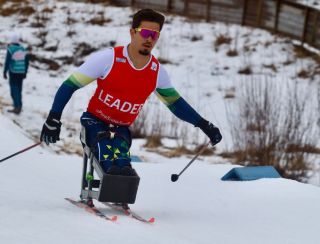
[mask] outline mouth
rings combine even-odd
[[[151,48],[153,46],[151,44],[147,43],[146,43],[142,45],[146,48]]]

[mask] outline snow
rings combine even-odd
[[[320,196],[318,187],[283,179],[265,179],[249,182],[223,182],[219,179],[233,167],[229,161],[216,155],[199,158],[180,178],[175,184],[170,181],[171,174],[178,173],[190,161],[190,156],[169,159],[144,148],[145,139],[133,140],[132,153],[143,158],[145,162],[133,164],[141,178],[137,199],[132,208],[144,217],[156,217],[156,223],[150,226],[121,215],[115,224],[93,216],[65,201],[65,197],[78,198],[80,191],[80,181],[82,168],[81,147],[78,137],[80,129],[79,116],[84,111],[96,85],[92,84],[75,93],[63,112],[61,142],[49,147],[43,145],[0,163],[0,191],[3,197],[0,203],[0,241],[4,243],[108,243],[223,243],[280,243],[318,243],[319,236],[317,227],[320,215]],[[213,122],[221,129],[224,139],[217,147],[217,151],[221,152],[232,147],[229,123],[226,114],[226,106],[238,104],[239,90],[244,82],[251,79],[264,80],[265,77],[283,87],[283,99],[286,97],[286,83],[293,80],[298,82],[303,98],[306,93],[310,98],[307,104],[311,114],[318,113],[315,97],[319,84],[319,74],[315,73],[311,80],[296,78],[296,73],[303,69],[316,71],[318,65],[313,59],[296,57],[291,41],[286,38],[274,36],[267,31],[218,23],[191,22],[181,17],[168,15],[161,37],[154,51],[155,56],[171,61],[165,67],[178,91],[203,116]],[[34,55],[58,61],[63,56],[72,56],[78,43],[87,43],[98,49],[105,48],[113,40],[118,46],[129,43],[129,23],[132,9],[71,2],[46,1],[36,4],[39,11],[45,7],[51,7],[55,10],[50,16],[46,47],[53,46],[60,42],[58,50],[54,53],[35,46],[41,42],[37,35],[41,29],[31,27],[34,16],[21,23],[16,23],[21,16],[0,16],[0,47],[0,66],[2,66],[5,53],[5,43],[13,29],[20,33],[26,45],[32,46]],[[18,116],[5,112],[12,105],[7,81],[0,80],[0,136],[0,159],[33,144],[38,140],[42,125],[51,106],[56,90],[74,69],[76,65],[63,65],[59,71],[49,70],[44,64],[36,63],[40,70],[32,66],[24,83],[23,112]],[[194,147],[204,140],[202,133],[190,125],[176,120],[153,95],[143,110],[148,115],[146,126],[151,130],[163,122],[166,134],[178,136],[181,140],[163,139],[166,148],[188,142]],[[89,25],[86,21],[97,15],[102,10],[110,20],[105,26]],[[215,47],[214,42],[219,35],[231,36],[232,43]],[[249,65],[255,73],[251,76],[238,75],[238,70]],[[71,17],[78,21],[67,28],[65,24],[68,9]],[[239,53],[238,57],[230,57],[225,54],[231,49],[236,49]],[[310,182],[319,186],[320,170]],[[108,215],[116,213],[96,203],[99,208]],[[228,92],[234,93],[235,99],[223,99]],[[66,37],[69,30],[76,32],[72,37]],[[319,156],[315,155],[315,165],[320,165]],[[274,64],[278,72],[265,67]],[[175,122],[179,127],[171,126]],[[319,136],[317,142],[320,146]]]
[[[153,225],[144,224],[120,214],[116,223],[103,220],[75,207],[63,199],[66,197],[79,198],[82,158],[78,156],[58,155],[47,151],[47,146],[40,146],[1,163],[0,191],[2,196],[0,204],[0,242],[13,244],[56,243],[162,243],[209,243],[237,243],[241,244],[256,243],[283,243],[298,244],[303,243],[314,244],[318,243],[318,223],[320,216],[320,188],[284,179],[265,179],[248,182],[224,182],[219,179],[234,166],[223,164],[212,164],[207,161],[196,161],[174,184],[170,180],[170,174],[179,172],[187,162],[187,158],[167,159],[161,163],[146,162],[133,164],[141,178],[136,203],[130,207],[143,216],[157,218]],[[5,156],[34,143],[26,138],[20,128],[1,115],[0,120],[1,125],[0,134],[9,140],[1,144],[0,155]],[[110,216],[117,213],[95,202],[97,207]]]

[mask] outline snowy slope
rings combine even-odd
[[[62,244],[79,243],[165,243],[169,244],[178,243],[191,244],[234,243],[246,244],[267,243],[314,244],[319,243],[318,223],[320,216],[320,188],[283,179],[263,180],[248,182],[223,182],[219,179],[230,169],[230,165],[214,165],[204,161],[198,161],[175,183],[170,183],[170,174],[179,172],[187,162],[186,158],[167,160],[159,165],[152,162],[134,164],[142,180],[141,181],[136,203],[131,207],[137,212],[146,217],[156,216],[156,223],[151,226],[136,221],[125,216],[119,216],[117,223],[108,222],[89,214],[65,201],[63,197],[72,197],[76,199],[80,191],[81,158],[76,156],[63,156],[50,153],[46,147],[38,147],[4,162],[0,164],[0,190],[2,198],[0,202],[0,237],[1,243],[13,244],[58,243]],[[8,140],[0,141],[0,154],[1,158],[34,143],[25,137],[20,129],[5,117],[0,116],[0,135]],[[97,204],[106,214],[115,214],[110,210],[104,208]]]

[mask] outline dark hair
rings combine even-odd
[[[132,28],[134,29],[139,27],[142,21],[146,21],[155,22],[159,24],[160,26],[160,32],[164,23],[165,17],[161,14],[151,9],[141,9],[133,15]]]

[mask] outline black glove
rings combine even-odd
[[[60,116],[57,115],[51,112],[50,113],[46,121],[43,126],[41,133],[40,140],[45,142],[48,146],[50,142],[51,143],[57,143],[55,142],[60,140],[60,138],[59,137],[62,123],[60,121]]]
[[[3,74],[3,78],[6,79],[7,79],[7,73],[5,71]]]
[[[210,122],[202,118],[196,125],[196,127],[199,127],[210,139],[211,143],[213,146],[218,143],[222,140],[222,136],[218,128],[216,127]]]

